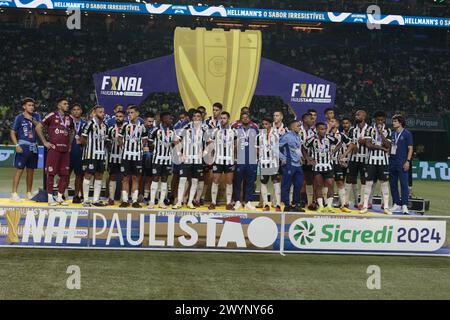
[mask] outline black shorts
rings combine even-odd
[[[143,175],[147,177],[152,177],[153,175],[153,166],[149,167],[151,168],[147,167],[143,167]]]
[[[183,164],[180,170],[180,176],[183,177],[199,179],[203,177],[203,164]]]
[[[112,162],[108,163],[108,172],[111,174],[119,174],[121,171],[121,164],[119,163],[110,163]]]
[[[83,161],[83,171],[90,174],[101,173],[103,173],[105,170],[105,160],[98,160],[86,159],[84,160]]]
[[[333,164],[333,168],[334,178],[335,181],[344,181],[346,173],[346,168],[345,168],[339,164]]]
[[[277,175],[280,176],[282,176],[282,172],[281,168],[282,164],[280,162],[278,169]]]
[[[212,167],[213,174],[214,173],[220,173],[218,174],[225,173],[230,173],[235,171],[235,165],[218,164],[214,164]]]
[[[144,157],[143,161],[142,162],[143,170],[143,174],[148,177],[151,177],[152,175],[152,167],[153,169],[152,157]]]
[[[317,171],[313,171],[313,176],[320,175],[322,175],[323,179],[333,179],[334,173],[334,171],[333,170],[329,170],[327,171],[322,171],[324,172]]]
[[[142,173],[142,160],[128,160],[122,159],[121,168],[121,173],[125,175],[126,176],[131,175],[135,176],[143,174]]]
[[[271,179],[273,184],[274,183],[279,182],[280,179],[278,174],[276,175],[262,175],[260,176],[260,180],[262,184],[266,184],[270,181],[268,180]]]
[[[367,181],[374,181],[378,180],[383,181],[388,181],[389,179],[389,166],[387,165],[375,165],[367,164],[366,167],[366,174],[365,176]]]
[[[157,164],[153,164],[152,171],[152,176],[161,177],[168,177],[172,172],[172,165]]]
[[[182,167],[182,165],[180,164],[173,164],[172,168],[172,172],[175,176],[175,174],[180,175],[180,171]]]
[[[347,175],[353,177],[358,177],[358,173],[361,177],[365,177],[365,170],[366,164],[362,162],[360,162],[350,161],[347,170]]]
[[[75,173],[75,175],[82,175],[83,173],[83,162],[81,152],[77,152],[72,150],[70,157],[70,167],[69,169],[70,171]]]

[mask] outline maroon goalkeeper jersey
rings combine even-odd
[[[49,138],[49,142],[55,145],[55,150],[61,152],[68,152],[70,143],[70,132],[74,129],[74,125],[73,120],[68,114],[62,116],[57,112],[51,112],[46,116],[42,122],[45,127],[46,125]]]

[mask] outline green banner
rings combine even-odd
[[[0,167],[14,167],[14,161],[15,151],[15,147],[13,146],[2,146],[4,145],[0,146]]]
[[[13,146],[0,145],[0,167],[10,167],[10,168],[14,167],[15,149],[15,147]],[[43,168],[43,163],[44,151],[43,146],[38,146],[39,159],[38,160],[38,168]]]
[[[450,181],[450,162],[421,161],[413,161],[413,179],[424,180],[433,180]]]

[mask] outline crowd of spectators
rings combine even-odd
[[[448,40],[440,30],[418,28],[384,27],[380,30],[372,31],[360,26],[348,26],[326,25],[322,31],[310,32],[298,32],[288,28],[263,30],[263,47],[262,56],[336,83],[337,87],[336,108],[338,114],[348,115],[361,108],[370,112],[379,109],[416,113],[448,113],[450,97],[449,83],[450,55]],[[0,127],[20,109],[20,100],[26,95],[36,99],[39,112],[46,113],[58,97],[67,97],[82,104],[86,108],[95,104],[96,100],[92,77],[94,73],[116,68],[173,53],[173,31],[178,21],[153,21],[147,18],[114,18],[103,16],[84,18],[82,30],[67,30],[63,24],[35,24],[29,21],[25,24],[0,23],[0,41],[2,45],[0,81]],[[183,110],[179,94],[152,94],[141,106],[146,110]],[[254,97],[251,107],[254,117],[259,118],[280,107],[288,117],[293,116],[288,106],[276,97]]]
[[[450,84],[450,52],[448,44],[437,39],[430,39],[431,35],[415,34],[415,30],[410,31],[405,29],[395,30],[391,28],[383,31],[369,32],[363,29],[347,28],[314,35],[292,32],[285,32],[280,36],[275,33],[269,33],[265,35],[264,43],[271,43],[274,50],[265,51],[265,56],[300,70],[337,83],[336,106],[339,113],[353,114],[358,109],[362,108],[370,112],[380,109],[413,113],[428,113],[441,114],[449,112]]]

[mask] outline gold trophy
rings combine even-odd
[[[229,31],[218,29],[207,30],[203,28],[192,29],[183,27],[176,27],[174,38],[174,53],[177,81],[184,106],[188,109],[203,106],[207,109],[208,114],[212,115],[212,103],[221,102],[224,107],[224,111],[228,111],[233,119],[238,119],[241,107],[250,105],[255,90],[259,72],[262,42],[261,32],[257,30],[248,30],[243,32],[234,29]]]
[[[19,241],[18,232],[18,228],[21,216],[21,215],[20,211],[16,209],[17,210],[7,210],[5,214],[7,222],[8,228],[7,241],[10,243],[18,243]]]

